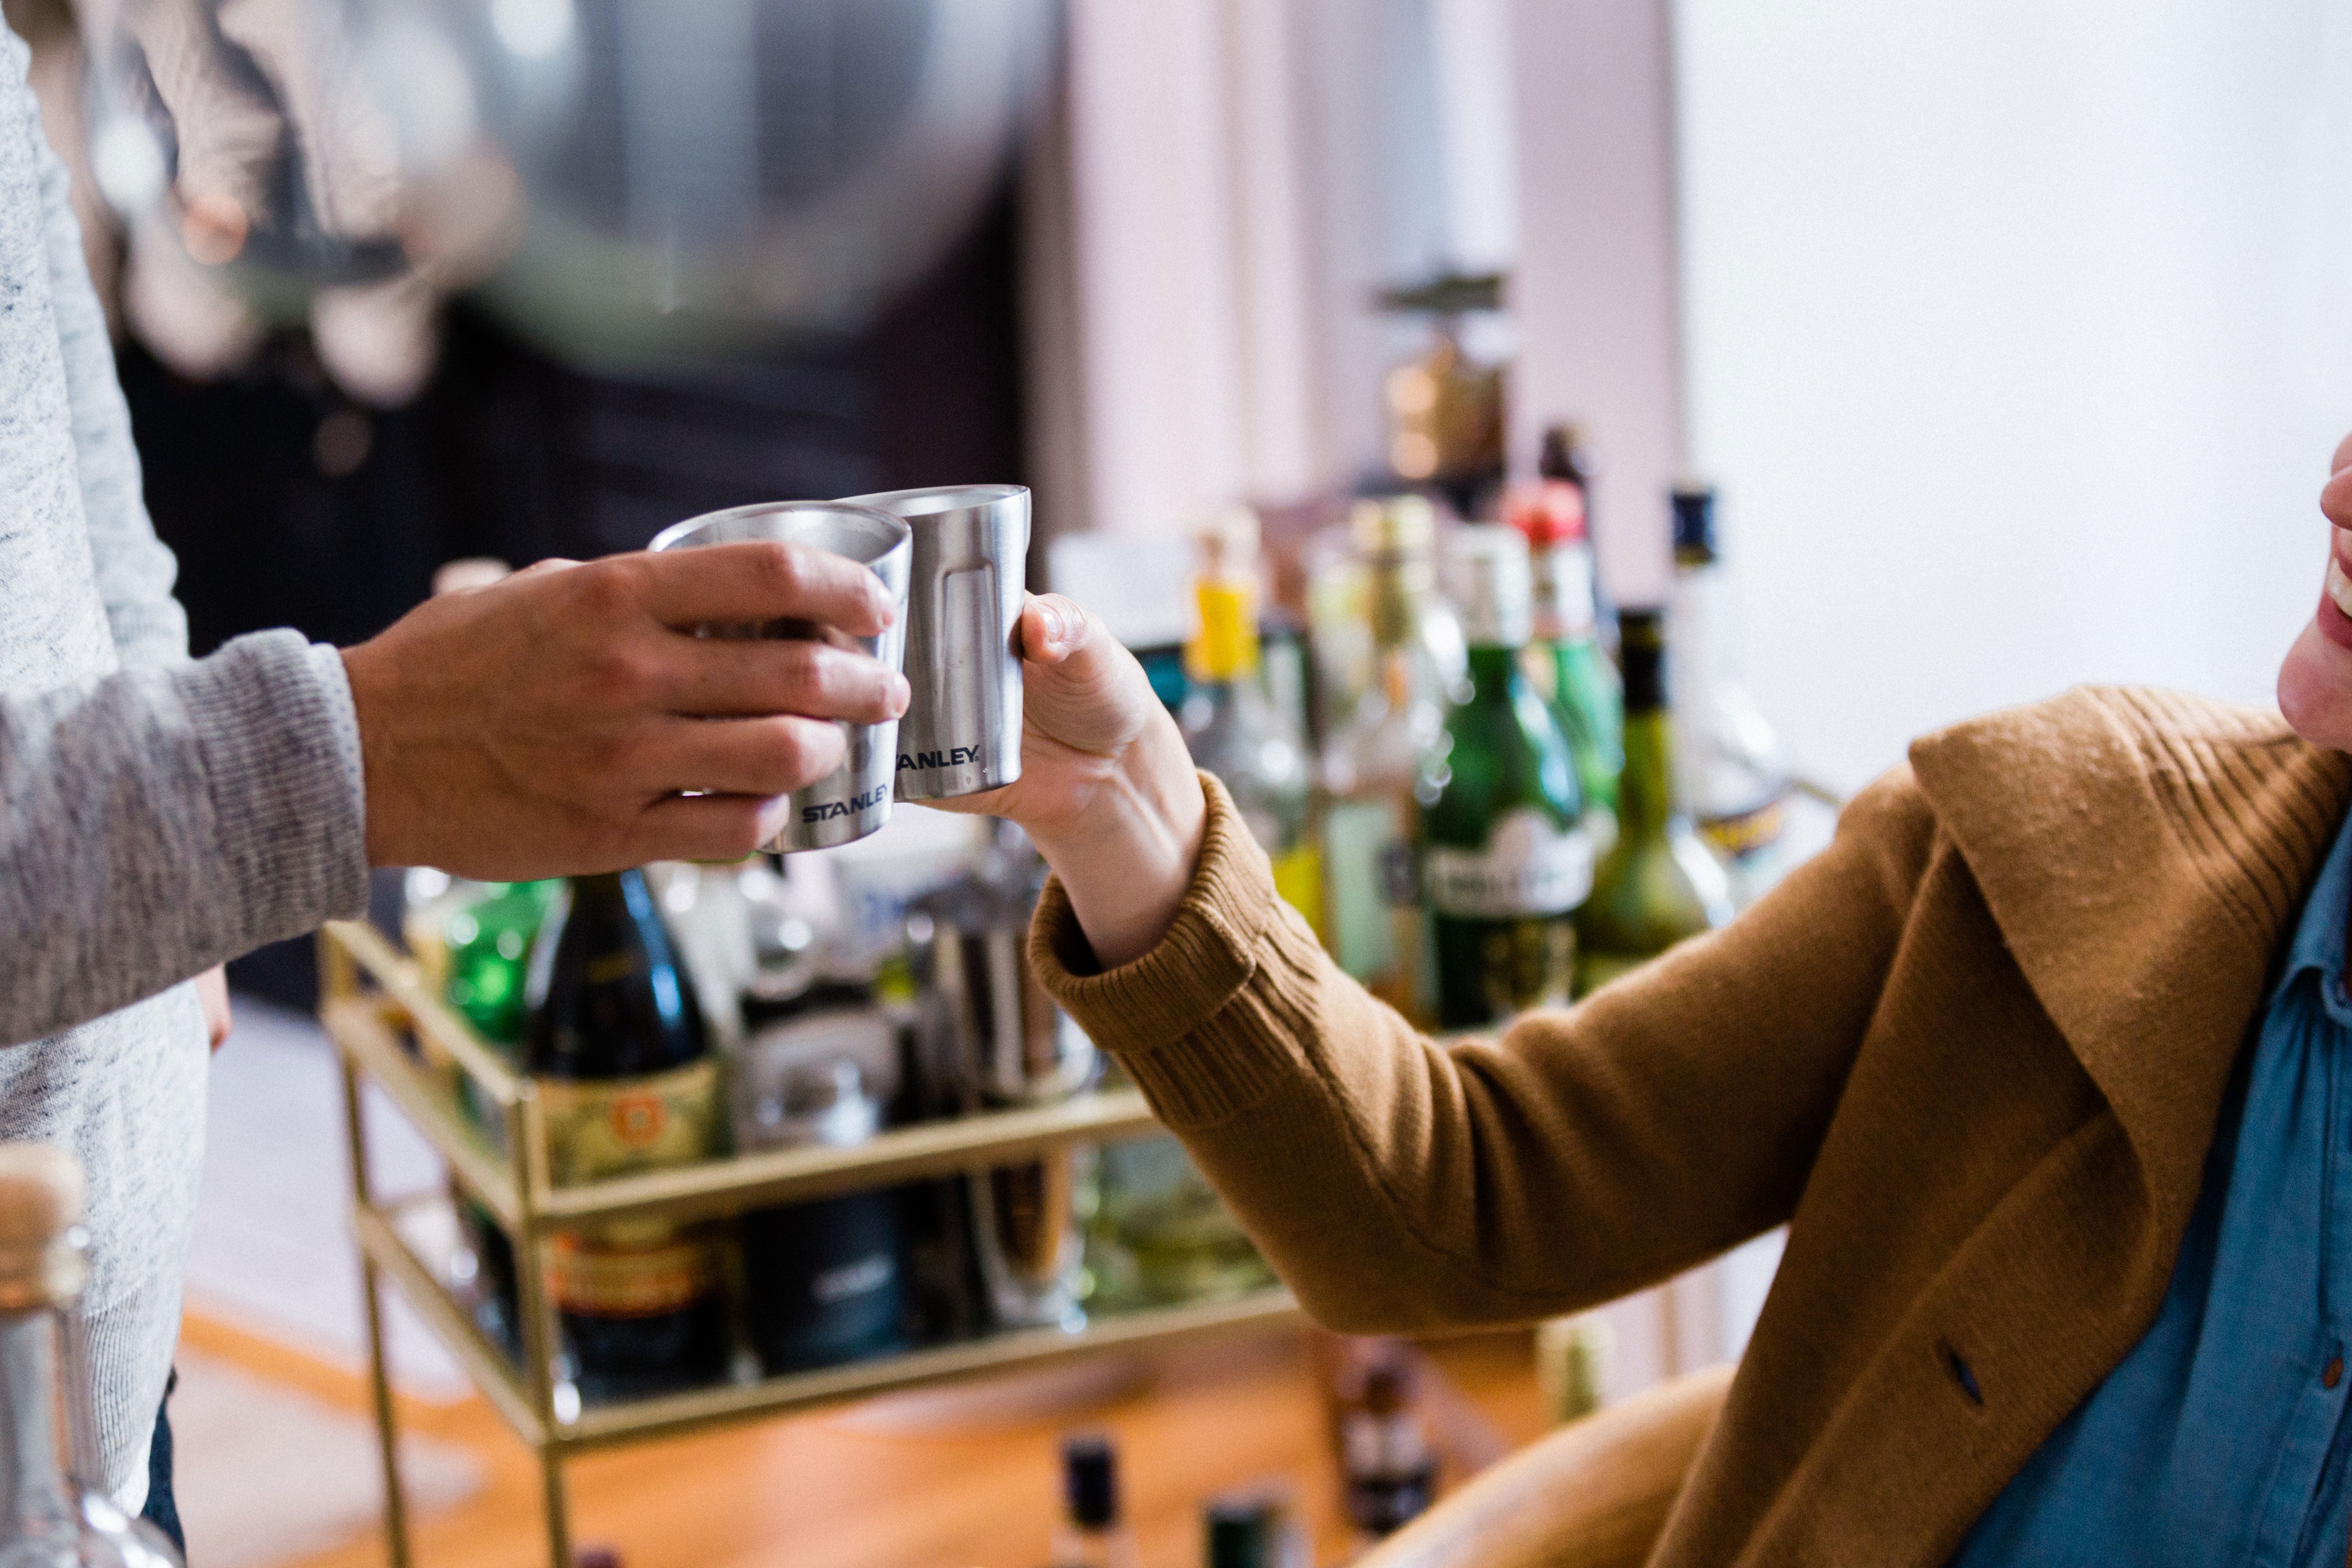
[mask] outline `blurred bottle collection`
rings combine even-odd
[[[993,1109],[1053,1103],[1096,1086],[1105,1061],[1028,972],[1024,946],[1044,868],[1025,839],[1007,824],[976,841],[967,820],[909,812],[910,828],[845,852],[712,867],[667,864],[560,883],[478,885],[423,870],[410,873],[404,937],[428,977],[477,1032],[537,1081],[554,1182],[572,1185],[761,1150],[857,1146],[889,1128]],[[1172,1139],[1054,1151],[1005,1167],[817,1198],[690,1227],[644,1219],[559,1234],[545,1277],[561,1331],[557,1398],[565,1407],[823,1367],[1006,1329],[1078,1326],[1096,1313],[1242,1295],[1274,1283],[1255,1249]],[[520,1307],[514,1249],[488,1214],[459,1197],[463,1245],[452,1271],[488,1333],[519,1354]],[[502,1145],[499,1123],[468,1100],[467,1111],[493,1148]]]
[[[1349,974],[1420,1026],[1445,1030],[1493,1026],[1532,1006],[1566,1004],[1691,936],[1723,924],[1779,878],[1789,776],[1771,730],[1737,684],[1710,491],[1676,490],[1670,502],[1677,578],[1672,604],[1601,613],[1588,524],[1588,464],[1573,427],[1549,432],[1537,481],[1483,495],[1498,521],[1453,522],[1430,497],[1412,493],[1355,502],[1345,521],[1303,540],[1299,622],[1261,611],[1258,522],[1245,511],[1223,516],[1198,533],[1193,631],[1174,681],[1166,650],[1138,648],[1180,721],[1197,764],[1218,776],[1274,864],[1276,885]]]

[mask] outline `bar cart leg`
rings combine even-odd
[[[543,1500],[551,1568],[573,1568],[561,1451],[551,1446],[541,1448],[539,1456],[542,1473]]]
[[[372,1393],[383,1477],[383,1524],[391,1568],[411,1568],[412,1559],[403,1485],[398,1461],[396,1417],[387,1368],[378,1269],[372,1258],[363,1258],[362,1266],[369,1343]]]

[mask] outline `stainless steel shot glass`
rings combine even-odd
[[[881,579],[898,611],[893,625],[879,637],[858,639],[803,621],[782,619],[763,623],[706,623],[697,634],[722,638],[822,638],[877,657],[894,671],[901,669],[907,640],[910,529],[901,518],[870,507],[836,501],[788,501],[745,506],[682,521],[661,531],[648,548],[655,552],[759,539],[802,543],[862,562]],[[830,847],[857,840],[878,830],[888,820],[900,720],[871,725],[842,725],[848,743],[845,762],[831,775],[793,794],[791,816],[779,834],[762,847],[776,853]]]
[[[982,485],[905,490],[849,497],[844,505],[875,507],[906,519],[914,533],[905,671],[913,695],[898,731],[895,798],[919,802],[963,796],[1000,788],[1019,779],[1024,676],[1014,640],[1025,593],[1025,562],[1030,526],[1030,492],[1017,486]]]

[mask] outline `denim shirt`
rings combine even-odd
[[[1979,1519],[1953,1566],[2113,1564],[2340,1568],[2352,1528],[2347,1458],[2352,1458],[2352,1384],[2344,1361],[2352,1340],[2352,1002],[2345,993],[2347,902],[2352,902],[2352,820],[2338,833],[2289,942],[2282,970],[2229,1085],[2196,1208],[2163,1303],[2147,1335],[2042,1445]]]

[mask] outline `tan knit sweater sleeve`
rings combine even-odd
[[[1727,929],[1692,942],[1571,1009],[1524,1016],[1498,1040],[1431,1040],[1341,973],[1274,889],[1269,865],[1213,778],[1202,860],[1173,926],[1155,949],[1131,964],[1100,974],[1059,883],[1049,883],[1031,935],[1032,953],[1045,985],[1097,1041],[1116,1053],[1309,1310],[1329,1326],[1358,1332],[1413,1331],[1529,1319],[1606,1300],[1677,1271],[1784,1220],[1792,1209],[1868,1023],[1936,838],[1932,813],[1905,768],[1849,806],[1833,844]]]

